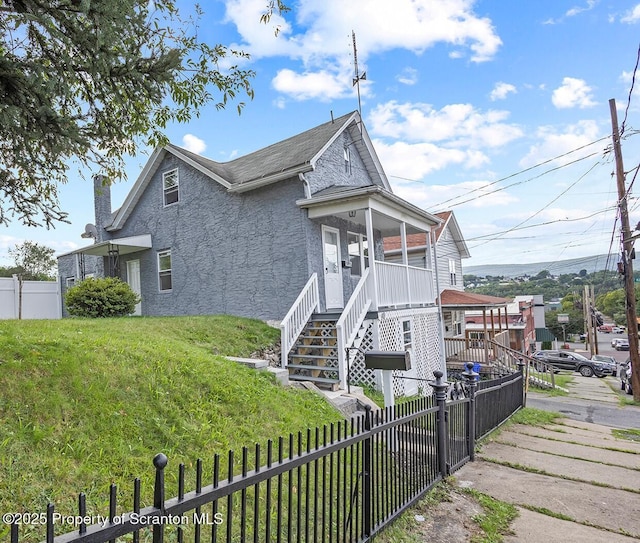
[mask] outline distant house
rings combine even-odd
[[[376,385],[375,373],[364,368],[362,352],[373,349],[393,351],[412,350],[414,363],[411,375],[423,380],[433,377],[433,370],[443,366],[433,263],[390,263],[383,252],[383,239],[390,236],[405,238],[418,234],[427,237],[443,220],[394,195],[358,112],[353,112],[238,159],[221,164],[171,144],[155,150],[120,208],[112,211],[108,185],[95,178],[96,225],[89,225],[84,235],[95,238],[94,244],[59,257],[59,275],[63,290],[88,275],[121,277],[143,298],[135,313],[142,315],[230,314],[281,322],[284,366],[289,367],[292,379],[311,380],[330,387],[346,387],[348,381]],[[418,381],[396,380],[397,393],[416,390]]]

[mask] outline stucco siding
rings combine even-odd
[[[364,186],[374,184],[368,175],[365,166],[357,152],[349,133],[343,132],[329,147],[318,160],[314,171],[305,174],[312,194],[332,186]],[[350,173],[346,172],[344,153],[345,148],[350,150]]]
[[[230,194],[220,185],[171,155],[167,155],[149,183],[123,228],[113,233],[116,238],[151,233],[153,248],[120,258],[120,275],[125,280],[127,260],[140,259],[142,315],[229,314],[266,319],[279,319],[283,317],[309,277],[303,224],[307,213],[295,206],[295,200],[304,197],[303,185],[297,178],[243,194]],[[163,208],[162,174],[176,167],[179,169],[179,202]],[[159,291],[157,252],[171,250],[172,290],[163,292]]]

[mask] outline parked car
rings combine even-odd
[[[631,378],[632,368],[630,359],[628,359],[623,363],[621,364],[620,373],[621,386],[621,390],[625,391],[628,394],[632,394]]]
[[[604,333],[611,333],[613,328],[613,326],[608,324],[604,324],[598,327],[598,331]]]
[[[533,357],[554,367],[554,368],[581,372],[582,376],[589,377],[595,375],[599,377],[603,377],[613,374],[613,370],[610,364],[606,362],[596,361],[591,360],[582,355],[571,351],[561,350],[544,350],[535,352]]]
[[[617,351],[629,351],[630,348],[628,339],[622,339],[616,343],[614,347]]]
[[[616,326],[612,328],[612,333],[617,334],[623,334],[625,331],[625,329],[621,327]]]
[[[605,355],[596,354],[591,357],[591,361],[597,362],[601,362],[607,364],[611,368],[613,377],[617,377],[617,362],[614,357]]]
[[[626,338],[615,337],[611,339],[611,347],[613,347],[615,348],[618,342],[622,341]]]

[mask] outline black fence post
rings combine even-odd
[[[462,374],[467,383],[469,394],[467,425],[467,436],[468,450],[470,461],[475,461],[475,439],[476,417],[476,404],[475,397],[477,386],[478,386],[477,381],[479,374],[473,370],[474,362],[466,362],[466,370]]]
[[[526,407],[526,396],[527,384],[525,380],[526,379],[525,368],[526,365],[523,359],[524,358],[520,358],[518,364],[518,368],[522,378],[522,407]]]
[[[367,539],[371,534],[371,520],[372,490],[372,483],[371,462],[372,458],[371,415],[371,406],[365,404],[364,430],[367,432],[367,437],[363,442],[363,521],[364,535]]]
[[[159,453],[154,457],[153,461],[156,471],[154,490],[154,507],[160,510],[160,514],[164,516],[165,510],[165,506],[164,469],[168,462],[166,455]],[[160,522],[153,526],[153,543],[163,543],[164,533],[164,522]]]
[[[435,391],[436,402],[438,407],[437,426],[437,439],[438,461],[439,470],[442,477],[446,478],[448,474],[447,425],[447,421],[446,400],[449,383],[443,380],[443,372],[438,370],[433,373],[436,378],[435,382],[430,382],[430,384]]]

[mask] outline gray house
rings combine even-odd
[[[428,262],[416,265],[385,262],[382,238],[392,235],[402,238],[400,251],[407,251],[406,237],[413,234],[429,234],[442,220],[394,195],[358,112],[353,112],[243,157],[222,164],[170,144],[155,151],[120,208],[112,212],[108,186],[95,178],[96,225],[87,225],[84,237],[93,237],[96,243],[59,257],[59,274],[63,289],[90,275],[116,275],[129,283],[143,299],[136,312],[142,315],[228,314],[280,321],[282,332],[283,366],[288,366],[293,379],[313,380],[322,385],[346,387],[348,381],[376,385],[374,373],[364,368],[362,352],[372,349],[395,350],[412,349],[414,375],[425,380],[443,365],[433,270]],[[396,380],[399,394],[416,386]]]

